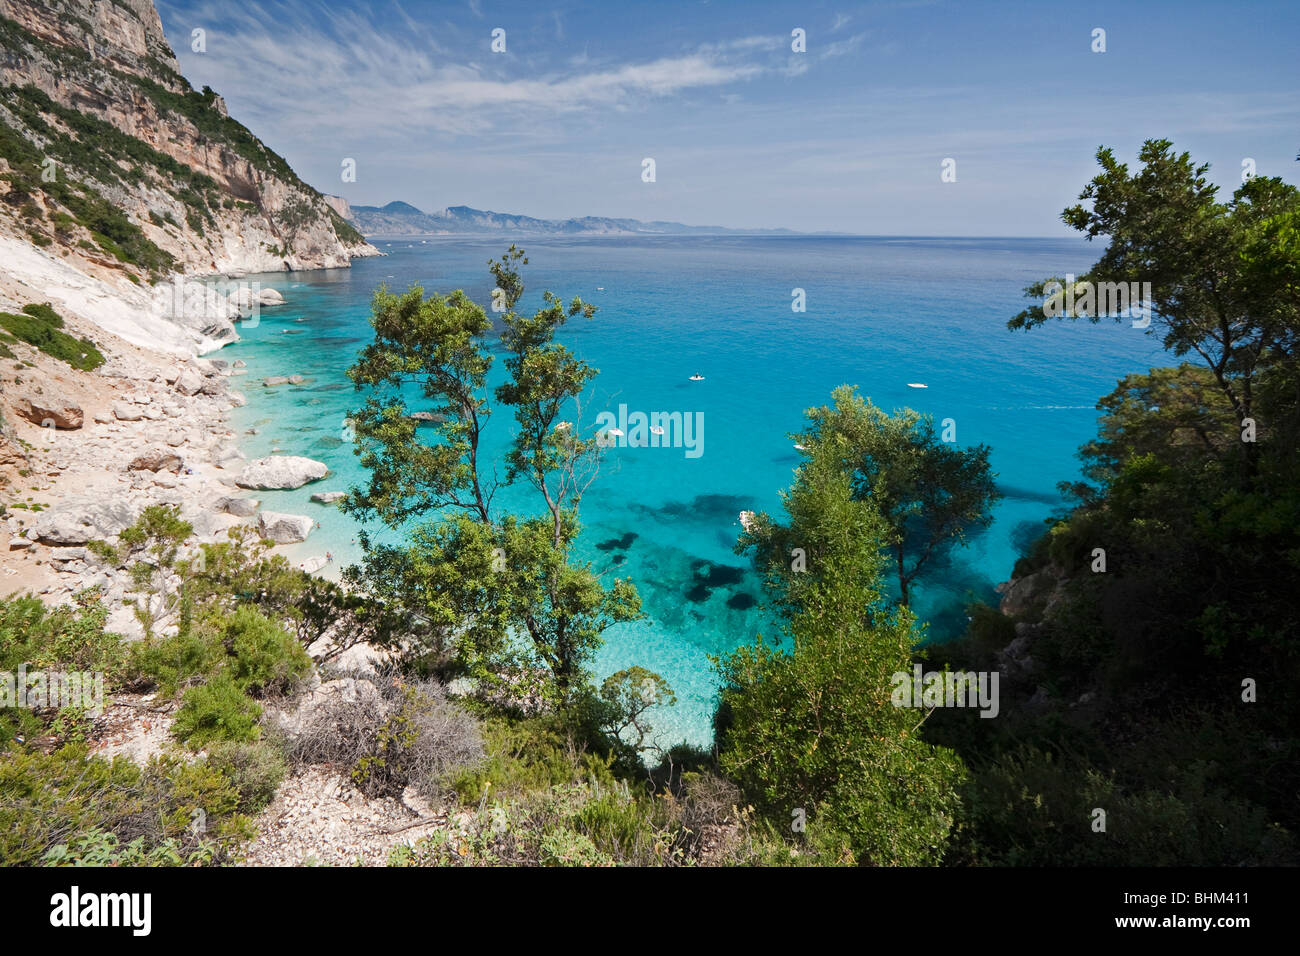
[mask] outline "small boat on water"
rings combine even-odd
[[[908,387],[920,389],[924,389],[928,388],[928,385],[924,383],[908,383]]]
[[[702,375],[697,374],[690,376],[690,381],[702,381],[705,377]]]

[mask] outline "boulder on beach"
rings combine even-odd
[[[204,378],[197,372],[192,369],[184,369],[175,380],[174,388],[181,393],[188,396],[194,396],[204,389],[205,383]]]
[[[329,563],[327,557],[318,555],[305,559],[299,566],[300,569],[308,573],[314,573],[324,567]]]
[[[323,478],[330,472],[324,463],[303,457],[275,455],[248,462],[236,480],[236,485],[242,488],[259,490],[272,489],[294,489]]]
[[[282,294],[274,289],[255,289],[246,286],[242,286],[230,294],[227,301],[244,315],[255,306],[275,306],[284,304],[285,300]]]
[[[183,464],[182,458],[169,449],[156,449],[150,449],[134,458],[128,466],[128,471],[143,471],[158,472],[162,471],[179,472]]]
[[[314,520],[308,516],[294,515],[266,511],[259,513],[258,528],[260,536],[280,544],[295,543],[305,541],[315,526]]]
[[[311,495],[312,501],[324,504],[334,504],[346,496],[346,492],[334,491],[320,492]]]
[[[69,498],[40,513],[35,519],[28,536],[52,546],[70,546],[83,545],[92,540],[110,538],[135,522],[140,509],[119,498],[95,496]]]
[[[214,507],[217,512],[229,514],[238,517],[250,517],[255,514],[260,503],[257,499],[237,497],[222,497],[217,500]]]
[[[23,395],[12,404],[15,413],[28,421],[41,426],[69,430],[82,428],[84,417],[82,408],[59,395],[48,392],[39,396]]]
[[[112,408],[114,417],[119,420],[129,422],[139,421],[144,417],[143,410],[139,407],[128,404],[124,402],[115,402]]]

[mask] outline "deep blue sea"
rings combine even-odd
[[[917,592],[913,605],[937,641],[961,631],[968,602],[989,599],[1048,515],[1062,504],[1055,485],[1078,476],[1077,447],[1096,433],[1096,401],[1125,374],[1169,363],[1155,339],[1123,322],[1060,324],[1028,333],[1007,331],[1006,321],[1025,306],[1022,289],[1037,279],[1086,271],[1102,250],[1078,239],[634,238],[520,240],[529,256],[521,311],[539,308],[543,290],[596,303],[596,318],[571,320],[560,339],[599,371],[583,421],[600,409],[700,413],[704,427],[698,457],[670,447],[614,447],[583,504],[582,557],[612,575],[631,576],[642,594],[648,620],[611,629],[596,664],[598,678],[635,663],[660,672],[674,688],[680,701],[655,724],[662,741],[710,741],[716,682],[708,657],[772,632],[750,564],[732,552],[742,508],[780,513],[780,495],[799,459],[788,434],[801,428],[803,409],[828,402],[832,387],[849,382],[887,410],[906,406],[955,422],[958,444],[988,443],[1003,495],[992,525]],[[343,372],[369,340],[369,297],[381,282],[398,292],[417,282],[429,293],[462,289],[488,309],[493,283],[485,262],[502,254],[509,240],[374,239],[386,257],[356,261],[351,269],[248,277],[283,292],[287,305],[267,310],[220,357],[247,362],[248,376],[235,382],[250,400],[233,418],[249,458],[280,452],[326,461],[334,475],[297,491],[261,493],[264,508],[317,516],[321,526],[306,543],[285,550],[292,561],[332,551],[337,565],[358,558],[353,523],[332,508],[309,502],[311,492],[344,489],[362,478],[346,437],[345,418],[361,401]],[[503,409],[492,422],[498,449],[510,439],[511,417]],[[305,375],[300,387],[263,388],[263,376]],[[510,508],[538,510],[523,490],[501,499]],[[792,312],[792,289],[806,293],[806,312]]]

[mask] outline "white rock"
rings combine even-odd
[[[202,390],[205,384],[203,378],[196,372],[190,369],[186,369],[177,378],[174,386],[176,390],[187,396],[193,396]]]
[[[239,517],[250,517],[255,514],[260,503],[257,499],[235,497],[221,497],[215,504],[215,508],[218,512],[222,512]]]
[[[314,520],[308,516],[294,515],[264,511],[258,515],[258,529],[261,537],[283,544],[305,541],[315,526]]]
[[[303,457],[289,456],[271,456],[249,462],[235,481],[239,487],[251,489],[295,489],[324,477],[330,472],[324,463]]]
[[[93,540],[111,537],[134,523],[139,511],[128,502],[118,498],[88,497],[72,497],[37,515],[30,535],[44,543],[60,546],[81,545]]]

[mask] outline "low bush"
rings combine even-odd
[[[294,638],[255,608],[247,605],[239,607],[224,623],[223,638],[232,655],[229,666],[235,683],[250,693],[287,689],[293,680],[303,676],[311,670],[311,660]]]
[[[175,717],[172,732],[177,739],[196,750],[212,742],[227,741],[250,743],[257,740],[261,733],[257,722],[263,710],[259,704],[248,697],[229,674],[221,672],[203,684],[186,691]]]
[[[238,792],[241,807],[255,813],[270,803],[287,772],[287,766],[284,758],[277,748],[265,741],[246,743],[222,741],[211,744],[208,749],[208,763],[223,773]]]
[[[31,595],[0,600],[0,672],[16,675],[24,664],[28,672],[55,670],[103,674],[105,689],[115,682],[124,668],[125,653],[120,636],[105,631],[106,613],[94,591],[77,595],[74,604],[51,609]],[[76,736],[84,731],[85,715],[75,708],[33,710],[26,707],[0,707],[0,748],[19,735],[31,737],[52,729],[56,736]]]
[[[753,841],[744,837],[750,815],[737,806],[738,789],[715,775],[687,776],[691,788],[682,795],[652,794],[625,781],[611,786],[592,781],[529,791],[509,800],[488,804],[486,797],[473,815],[408,847],[398,848],[389,859],[392,864],[406,866],[470,866],[493,865],[565,866],[674,866],[744,862],[754,857]]]
[[[230,858],[239,842],[252,836],[251,823],[240,811],[239,793],[218,769],[201,760],[189,763],[173,757],[155,757],[143,768],[122,756],[109,760],[89,756],[84,745],[70,745],[48,754],[11,748],[0,764],[0,864],[9,865],[87,861],[126,852],[129,861],[156,853],[180,859],[219,862]]]
[[[128,672],[130,681],[137,685],[155,685],[162,696],[169,697],[216,672],[227,656],[226,648],[213,636],[188,630],[160,640],[146,639],[132,644]]]
[[[368,679],[362,676],[348,694],[341,693],[315,709],[288,744],[289,759],[296,763],[322,763],[349,768],[355,782],[366,795],[399,794],[409,784],[429,800],[439,798],[455,772],[470,772],[482,762],[484,751],[478,720],[445,697],[444,689],[433,680],[409,682],[399,679]]]

